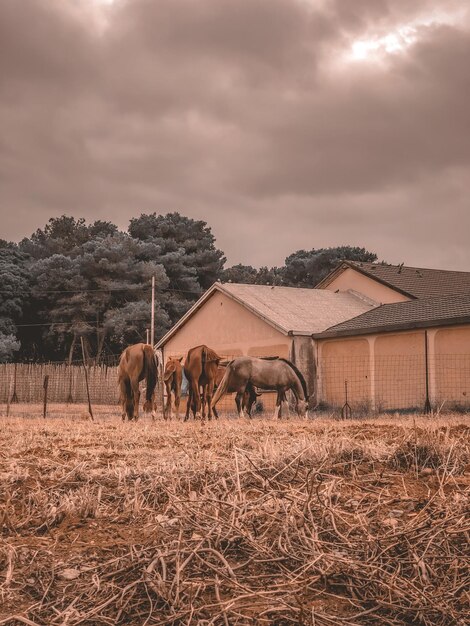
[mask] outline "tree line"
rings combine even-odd
[[[126,233],[111,222],[98,220],[88,224],[84,219],[65,216],[50,219],[45,226],[17,243],[0,240],[0,361],[36,361],[78,359],[82,337],[87,358],[98,361],[118,353],[127,345],[145,340],[150,318],[150,287],[152,275],[156,277],[156,338],[161,337],[215,281],[292,286],[312,288],[332,270],[340,260],[376,261],[377,255],[362,248],[347,246],[322,249],[299,250],[287,257],[282,267],[256,267],[240,264],[225,268],[226,260],[223,251],[218,248],[210,227],[203,220],[195,220],[175,212],[162,215],[152,213],[131,219]]]

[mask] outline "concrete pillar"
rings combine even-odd
[[[317,405],[324,401],[323,378],[323,368],[322,359],[323,341],[313,341],[313,346],[314,358],[316,363],[315,400],[315,404]]]
[[[429,391],[429,397],[431,405],[434,406],[437,401],[436,367],[435,339],[438,329],[427,329],[428,347],[428,369]]]
[[[376,400],[375,377],[375,341],[378,335],[369,335],[367,339],[369,347],[369,374],[370,394],[370,398],[372,412],[376,410]]]

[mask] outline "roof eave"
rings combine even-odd
[[[346,268],[351,266],[345,261],[341,261],[338,266],[331,271],[327,276],[314,286],[315,289],[323,289],[327,286],[338,276],[344,272]]]
[[[373,326],[366,328],[352,330],[332,331],[327,330],[321,333],[316,333],[312,334],[312,338],[317,339],[323,339],[338,338],[385,333],[391,332],[447,326],[452,326],[470,323],[470,316],[462,316],[453,318],[441,319],[430,321],[420,321],[408,323],[400,323],[391,325]]]
[[[335,278],[341,274],[348,268],[355,270],[367,277],[370,278],[392,290],[412,299],[419,299],[415,295],[400,288],[385,280],[378,277],[372,273],[362,268],[354,262],[345,260],[327,276],[314,287],[322,289],[330,284]]]
[[[218,283],[214,283],[194,304],[170,329],[157,343],[155,346],[158,349],[162,348],[168,341],[186,322],[213,294],[218,289],[219,285]]]
[[[291,331],[277,324],[262,314],[255,308],[249,305],[240,298],[235,295],[229,290],[225,288],[223,283],[216,282],[212,285],[180,319],[159,341],[155,347],[158,349],[162,348],[173,336],[205,303],[213,294],[215,291],[219,291],[251,312],[284,335],[288,335],[292,332],[300,334],[294,331]],[[310,335],[311,333],[305,333]]]

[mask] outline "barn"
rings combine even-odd
[[[207,344],[225,359],[243,355],[258,356],[278,356],[290,359],[298,365],[305,375],[309,391],[316,388],[316,365],[312,333],[319,333],[334,325],[370,310],[375,304],[366,297],[346,291],[339,293],[326,290],[304,289],[275,286],[215,283],[156,345],[163,353],[164,360],[171,356],[183,357],[192,346]]]
[[[269,356],[277,355],[291,359],[304,373],[314,406],[341,407],[347,401],[355,411],[375,411],[438,407],[470,409],[470,273],[346,261],[344,261],[315,288],[309,289],[255,285],[215,283],[157,345],[165,356],[184,356],[190,347],[204,343],[214,348],[222,356],[228,358],[242,355]]]

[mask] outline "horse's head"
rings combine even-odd
[[[308,399],[306,400],[298,399],[296,407],[296,410],[299,417],[302,418],[306,419],[308,416]]]
[[[164,376],[164,380],[168,380],[174,372],[181,370],[181,364],[183,357],[177,358],[173,357],[169,357],[166,363],[165,367]]]

